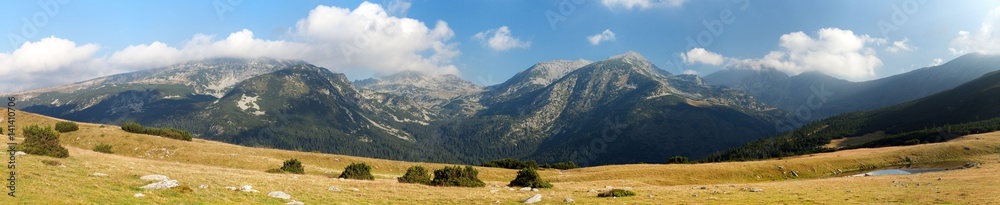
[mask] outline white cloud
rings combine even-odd
[[[928,66],[937,66],[942,64],[943,62],[944,61],[940,58],[936,58],[932,60],[932,63]]]
[[[9,91],[40,87],[56,83],[63,84],[78,81],[80,77],[97,77],[101,74],[107,74],[107,70],[93,65],[93,55],[99,50],[100,46],[96,44],[90,44],[78,45],[72,41],[52,36],[42,39],[36,42],[26,42],[10,54],[0,53],[0,82],[5,82],[0,91]]]
[[[387,5],[389,13],[394,16],[406,16],[407,11],[408,11],[412,4],[409,0],[393,0]]]
[[[612,9],[617,8],[623,8],[629,10],[637,8],[641,10],[647,9],[655,7],[679,7],[683,5],[687,0],[601,0],[601,3],[605,6]]]
[[[99,46],[95,44],[78,45],[69,40],[52,37],[35,42],[26,43],[10,54],[0,53],[0,81],[20,84],[14,88],[8,87],[0,88],[0,92],[28,89],[71,83],[110,74],[164,66],[194,60],[219,57],[299,59],[339,72],[357,69],[365,69],[384,74],[410,70],[433,74],[458,74],[458,69],[450,61],[461,54],[449,40],[455,35],[446,22],[439,21],[431,28],[419,20],[390,16],[380,5],[364,2],[353,10],[338,7],[318,6],[309,13],[307,17],[298,21],[282,40],[267,40],[255,38],[252,31],[245,29],[230,34],[222,39],[217,39],[214,35],[196,34],[181,46],[172,46],[158,41],[147,44],[129,46],[105,56],[95,56]]]
[[[496,51],[504,51],[515,48],[529,48],[532,42],[528,41],[523,41],[513,37],[511,37],[511,33],[510,29],[506,26],[502,26],[496,29],[491,29],[484,31],[478,33],[473,36],[473,38],[480,41],[483,45],[492,49]]]
[[[909,44],[909,38],[905,38],[899,41],[893,41],[893,43],[885,48],[885,50],[891,53],[907,52],[912,51],[916,48]]]
[[[699,75],[699,72],[694,70],[690,70],[690,69],[689,70],[685,70],[681,73],[683,74],[690,75]]]
[[[779,40],[780,50],[770,52],[762,58],[752,59],[725,58],[725,66],[733,68],[759,69],[765,67],[773,68],[793,74],[812,71],[818,71],[833,76],[850,80],[866,80],[875,77],[875,69],[883,65],[881,60],[875,55],[876,51],[868,45],[877,45],[885,43],[885,39],[873,38],[867,35],[855,35],[852,31],[835,28],[824,28],[817,32],[818,38],[811,37],[800,31],[782,35]],[[692,62],[711,64],[718,62],[718,58],[713,57],[707,62],[697,61],[691,56],[700,56],[701,51],[693,49],[684,55]],[[704,56],[711,56],[709,51],[704,51]]]
[[[610,29],[606,29],[601,33],[595,34],[587,37],[587,38],[591,45],[599,45],[601,42],[610,41],[612,42],[616,40],[616,35]]]
[[[1000,31],[996,31],[1000,28],[1000,5],[988,13],[978,31],[974,32],[964,31],[960,31],[957,38],[952,39],[950,48],[948,49],[955,55],[959,55],[967,53],[976,52],[988,54],[996,54],[1000,53]]]
[[[684,63],[689,65],[697,63],[707,64],[709,65],[718,66],[724,63],[724,57],[719,54],[708,51],[703,48],[694,48],[689,51],[681,54],[682,60],[683,58]]]

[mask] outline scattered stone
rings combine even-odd
[[[780,165],[778,166],[777,167],[779,171],[783,171],[783,166]]]
[[[592,189],[591,189],[586,192],[590,193],[596,193],[599,191]]]
[[[140,180],[149,181],[164,181],[169,180],[169,177],[168,177],[164,175],[155,174],[151,175],[148,175],[140,177]]]
[[[574,199],[568,197],[566,198],[565,198],[563,202],[568,203],[575,203]]]
[[[353,187],[349,188],[351,191],[360,191],[360,189]]]
[[[13,155],[17,156],[21,156],[26,155],[28,154],[22,151],[18,151]]]
[[[495,203],[501,203],[501,201],[500,200],[496,200]]]
[[[201,186],[200,184],[198,188],[202,189],[206,189],[210,186],[206,185],[202,184]]]
[[[752,192],[762,192],[765,191],[761,188],[750,188],[749,191]]]
[[[540,194],[535,194],[535,195],[527,199],[523,202],[528,204],[540,202],[542,199],[542,195]]]
[[[293,201],[286,203],[286,205],[304,205],[305,203],[298,201],[293,200]]]
[[[268,196],[275,198],[278,198],[287,200],[291,199],[291,196],[288,194],[284,192],[280,191],[273,191],[269,193],[268,192]]]
[[[179,183],[175,180],[164,180],[166,181],[161,181],[149,184],[142,187],[140,188],[147,189],[167,189],[179,186]]]
[[[791,173],[794,177],[799,177],[799,175],[796,171],[792,170]]]
[[[92,174],[91,175],[91,176],[98,177],[107,177],[108,175],[108,174],[97,172]]]
[[[509,192],[510,191],[514,191],[516,189],[508,187]]]
[[[536,188],[532,188],[531,191],[536,192],[540,191]]]
[[[494,189],[489,191],[491,192],[490,193],[496,194],[496,192],[497,194],[499,190]]]
[[[246,192],[251,192],[256,193],[260,191],[258,191],[253,189],[251,185],[244,185],[239,187],[239,191]]]
[[[239,189],[236,187],[228,186],[224,188],[231,191],[235,191]]]
[[[518,190],[520,191],[530,191],[533,189],[530,187],[523,187]]]
[[[656,197],[652,194],[649,194],[648,197],[649,198],[653,198]]]
[[[327,190],[330,191],[340,191],[342,190],[337,187],[333,186],[330,187],[329,186]]]
[[[137,193],[132,196],[139,198],[137,197],[144,197],[145,195],[141,193]]]

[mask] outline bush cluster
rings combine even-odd
[[[521,187],[544,188],[550,188],[554,186],[548,182],[542,180],[536,170],[532,168],[524,168],[518,172],[518,174],[515,179],[510,182],[508,186],[515,187]]]
[[[37,125],[29,125],[23,129],[23,135],[25,139],[21,146],[24,152],[33,155],[40,155],[61,158],[65,158],[69,156],[67,149],[60,145],[58,135],[51,127],[41,127]]]
[[[78,124],[74,122],[62,121],[64,122],[57,122],[55,125],[55,130],[62,133],[70,132],[75,131],[79,129]]]
[[[598,197],[623,197],[632,196],[636,195],[636,193],[632,191],[620,189],[614,189],[601,193],[598,194]]]
[[[302,164],[299,160],[293,158],[284,162],[282,167],[280,169],[281,171],[298,174],[303,174],[304,172],[304,168]]]
[[[182,140],[191,141],[192,137],[190,133],[186,131],[172,128],[165,128],[143,127],[141,124],[133,122],[125,122],[122,126],[122,130],[133,133],[155,135],[168,138]]]
[[[559,162],[552,164],[548,164],[541,166],[544,168],[552,168],[556,169],[565,170],[579,168],[581,167],[571,161],[567,161],[569,162]]]
[[[112,145],[101,143],[97,145],[93,148],[93,151],[104,153],[108,153],[109,154],[114,153],[110,150],[112,149]]]
[[[429,174],[426,169],[418,165],[408,168],[406,173],[401,177],[397,180],[402,183],[411,183],[426,184],[430,184],[431,178]]]
[[[369,180],[374,180],[374,176],[370,173],[371,167],[364,163],[353,163],[346,167],[344,171],[338,178],[352,179]]]
[[[450,186],[473,187],[484,187],[485,183],[478,178],[478,170],[470,166],[466,166],[464,169],[459,166],[455,166],[453,167],[446,167],[442,169],[434,171],[434,179],[429,184],[437,186]]]
[[[482,166],[487,167],[492,167],[512,169],[520,169],[529,168],[538,169],[539,167],[536,162],[532,160],[528,161],[521,161],[516,159],[508,158],[503,158],[505,159],[496,160],[483,163]]]

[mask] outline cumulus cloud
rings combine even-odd
[[[689,51],[681,54],[681,56],[685,64],[691,65],[697,63],[707,64],[710,65],[718,66],[724,63],[725,58],[721,55],[713,52],[708,51],[703,48],[694,48]]]
[[[606,29],[601,33],[595,34],[587,37],[587,38],[591,45],[599,45],[601,42],[610,41],[612,42],[616,40],[615,32],[614,34],[610,29]]]
[[[58,83],[69,83],[79,80],[74,78],[79,76],[88,77],[96,77],[102,74],[107,74],[108,70],[104,70],[97,66],[93,66],[95,59],[92,58],[100,46],[96,44],[90,44],[78,45],[72,41],[55,37],[48,37],[35,42],[26,42],[10,54],[0,53],[0,79],[4,84],[0,91],[7,91],[20,90],[48,85],[53,82]]]
[[[623,8],[627,10],[638,9],[642,10],[657,7],[679,7],[683,5],[687,0],[601,0],[601,3],[606,7],[614,9],[617,8]]]
[[[532,42],[528,41],[523,41],[511,36],[511,30],[506,26],[502,26],[496,29],[491,29],[477,33],[472,37],[485,46],[494,50],[495,51],[504,51],[515,48],[529,48]]]
[[[281,40],[266,40],[254,37],[253,31],[245,29],[230,34],[222,39],[213,35],[197,34],[179,46],[173,46],[157,41],[147,44],[130,46],[103,56],[94,55],[100,47],[95,44],[78,45],[73,41],[53,37],[26,43],[10,54],[0,53],[0,81],[16,83],[22,82],[18,88],[3,88],[0,92],[19,90],[70,83],[110,74],[159,67],[194,60],[219,57],[299,59],[340,72],[358,69],[372,70],[376,73],[387,74],[407,70],[422,72],[430,74],[458,74],[458,69],[450,62],[461,53],[450,40],[455,35],[446,22],[438,21],[431,28],[419,20],[390,16],[382,6],[364,1],[355,9],[321,6],[316,7],[307,16],[296,23]]]
[[[932,60],[932,63],[928,66],[937,66],[942,64],[943,62],[944,61],[940,58],[936,58]]]
[[[875,77],[875,69],[883,65],[871,45],[885,44],[886,39],[874,38],[867,35],[855,35],[852,31],[835,28],[825,28],[818,31],[816,39],[800,31],[782,35],[779,39],[780,50],[772,51],[763,57],[754,59],[724,58],[726,67],[733,68],[759,69],[765,67],[773,68],[793,74],[815,71],[850,80],[866,80]],[[696,48],[685,53],[685,62],[712,64],[717,63],[718,59],[708,51],[701,51]],[[713,56],[706,62],[691,57],[693,56]]]
[[[988,54],[996,54],[1000,53],[1000,31],[996,30],[1000,28],[1000,5],[988,13],[978,31],[973,32],[965,31],[959,31],[958,36],[950,42],[951,45],[949,49],[954,55],[959,55],[967,53],[976,52]]]
[[[899,41],[893,41],[891,45],[890,45],[885,48],[888,52],[892,53],[907,52],[912,51],[916,48],[909,44],[909,38],[905,38]]]

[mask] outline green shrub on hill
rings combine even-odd
[[[144,127],[140,124],[133,122],[126,122],[122,124],[122,130],[133,133],[155,135],[168,138],[188,141],[192,141],[192,136],[188,131],[180,130],[172,128],[164,128]]]
[[[556,169],[565,170],[579,168],[581,167],[571,161],[566,161],[568,162],[558,162],[550,165],[550,164],[543,165],[542,167],[545,168],[552,168]]]
[[[440,186],[450,186],[473,187],[484,187],[485,183],[478,178],[478,170],[470,166],[466,166],[464,169],[459,166],[455,166],[453,167],[447,167],[434,171],[434,179],[431,181],[431,185]]]
[[[40,155],[61,158],[65,158],[69,156],[67,149],[60,145],[58,135],[55,131],[48,127],[41,127],[37,125],[29,125],[23,129],[23,136],[25,136],[25,140],[21,145],[21,149],[26,153],[34,155]]]
[[[413,183],[426,184],[430,184],[431,180],[430,176],[426,169],[418,165],[408,168],[406,173],[401,177],[397,180],[402,183]]]
[[[598,194],[598,197],[625,197],[632,196],[636,195],[636,193],[632,191],[620,189],[614,189],[601,193]]]
[[[284,162],[282,167],[279,169],[285,172],[293,173],[298,174],[303,174],[304,172],[304,168],[302,164],[299,160],[293,158]]]
[[[344,171],[338,178],[352,179],[369,180],[374,180],[374,176],[370,173],[371,167],[364,163],[353,163],[346,167]]]
[[[104,153],[112,154],[113,152],[111,151],[112,147],[112,146],[108,144],[101,143],[97,145],[93,148],[93,151]]]
[[[531,168],[538,169],[539,167],[536,162],[532,160],[528,161],[521,161],[516,159],[508,158],[503,158],[505,159],[496,160],[483,163],[482,166],[487,167],[492,167],[512,169],[518,169]]]
[[[64,121],[62,122],[57,122],[55,125],[55,130],[62,133],[70,132],[75,131],[79,129],[77,123],[73,122]]]
[[[542,180],[536,170],[532,168],[526,168],[519,171],[515,179],[510,182],[508,186],[515,187],[521,187],[544,188],[551,188],[554,186],[548,182]]]

